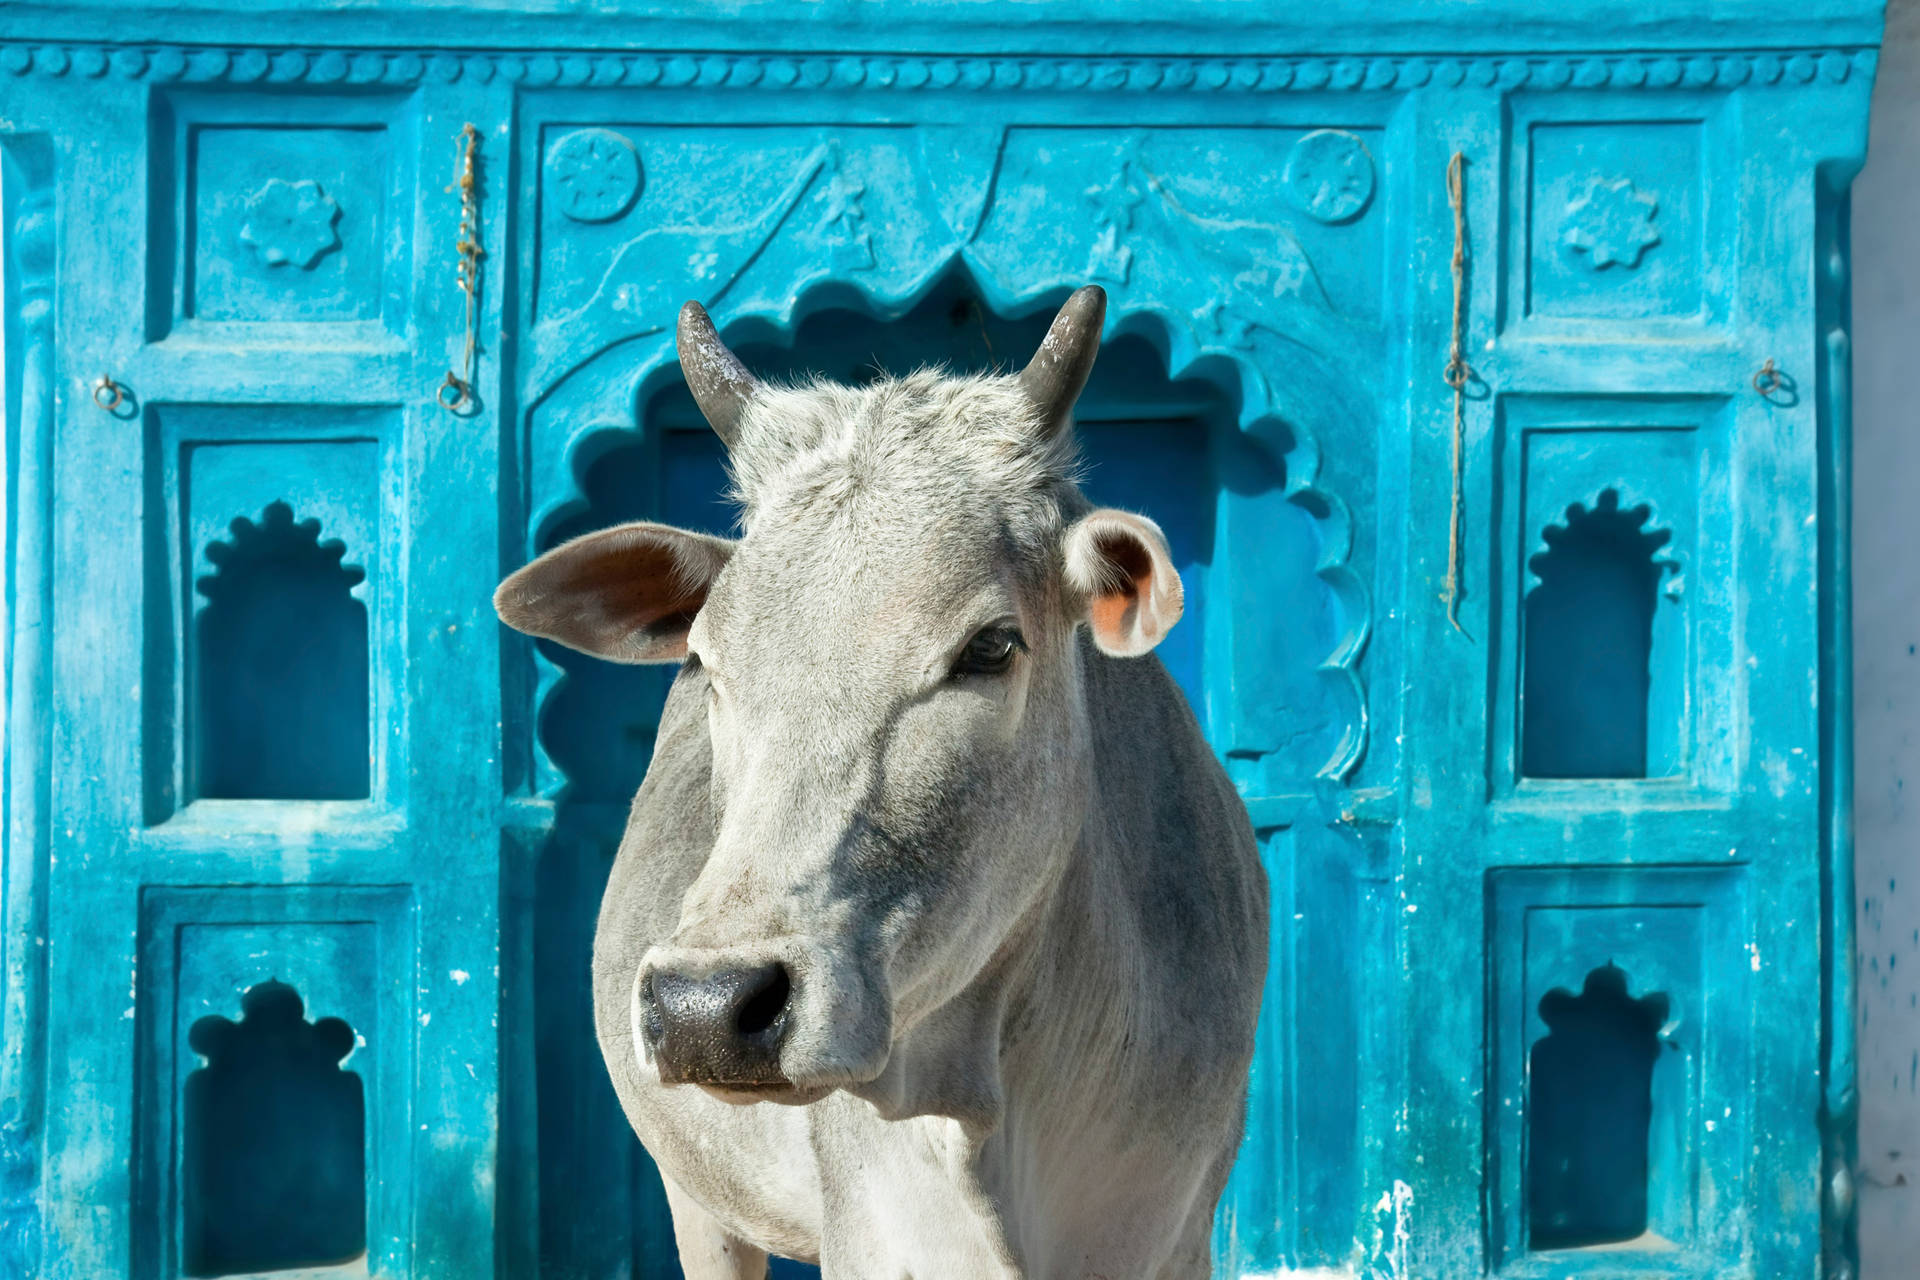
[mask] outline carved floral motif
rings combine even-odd
[[[642,185],[642,171],[635,146],[622,134],[601,127],[571,131],[554,144],[547,161],[553,199],[561,212],[575,221],[594,223],[609,221],[628,211],[637,197]]]
[[[1098,235],[1090,255],[1087,274],[1092,280],[1124,284],[1130,278],[1133,250],[1123,243],[1123,237],[1133,229],[1135,211],[1145,198],[1135,183],[1133,160],[1124,160],[1110,181],[1086,189],[1086,193],[1093,206]]]
[[[1567,208],[1567,227],[1563,240],[1575,252],[1587,254],[1591,268],[1597,271],[1616,264],[1630,269],[1637,266],[1644,251],[1660,241],[1660,233],[1653,223],[1659,206],[1656,195],[1638,192],[1629,178],[1604,178],[1595,176],[1584,194],[1570,202]]]
[[[1270,312],[1275,305],[1304,304],[1333,317],[1334,309],[1316,269],[1292,231],[1280,222],[1206,217],[1184,207],[1165,181],[1145,163],[1136,141],[1127,145],[1110,180],[1087,189],[1097,231],[1085,273],[1092,279],[1118,285],[1128,285],[1136,258],[1129,240],[1166,242],[1185,260],[1213,264],[1212,278],[1221,282],[1222,290],[1192,311],[1198,333],[1236,347],[1250,347],[1254,329],[1284,329]],[[1136,227],[1143,209],[1159,214],[1152,227]]]
[[[1344,130],[1322,129],[1306,134],[1292,145],[1284,173],[1286,187],[1299,209],[1323,223],[1343,223],[1359,216],[1370,202],[1375,183],[1374,166],[1362,139]]]
[[[293,182],[274,177],[261,187],[248,202],[246,220],[239,235],[270,268],[291,264],[305,270],[340,243],[335,227],[341,212],[339,205],[313,180]]]
[[[841,150],[837,142],[828,149],[826,164],[828,177],[825,188],[826,207],[819,225],[819,233],[828,247],[832,264],[836,270],[871,270],[875,262],[871,236],[866,227],[866,217],[862,204],[866,189],[864,184],[849,176],[843,169]]]

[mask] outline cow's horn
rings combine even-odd
[[[1056,315],[1041,346],[1017,378],[1023,390],[1041,410],[1043,430],[1048,436],[1057,433],[1064,425],[1089,376],[1099,350],[1107,299],[1102,287],[1088,285],[1074,292]]]
[[[705,308],[697,301],[687,301],[681,310],[677,330],[677,349],[684,377],[698,406],[716,433],[730,448],[736,443],[741,415],[748,401],[760,390],[761,385],[720,338]]]

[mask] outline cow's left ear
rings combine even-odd
[[[494,594],[494,606],[501,620],[516,630],[618,663],[677,662],[685,657],[687,633],[713,582],[729,559],[734,544],[718,538],[651,523],[632,523],[584,535],[545,553],[504,580]]]
[[[1150,652],[1166,635],[1183,613],[1183,587],[1170,558],[1169,546],[1158,524],[1143,516],[1114,509],[1100,509],[1087,514],[1070,527],[1066,534],[1064,562],[1068,585],[1085,599],[1086,621],[1099,649],[1112,656],[1131,657]]]

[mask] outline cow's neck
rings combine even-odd
[[[958,993],[928,1014],[893,1046],[886,1071],[876,1080],[855,1090],[889,1120],[936,1116],[960,1121],[972,1141],[978,1142],[998,1128],[1005,1112],[1008,1055],[1012,1041],[1036,1014],[1041,977],[1054,962],[1045,938],[1061,908],[1057,886],[1035,903],[980,972]]]
[[[1006,942],[970,984],[899,1040],[882,1079],[857,1091],[885,1117],[913,1128],[927,1179],[954,1188],[949,1204],[1017,1275],[1055,1256],[1077,1230],[1109,1235],[1106,1214],[1163,1172],[1141,1167],[1141,1152],[1163,1149],[1141,1139],[1143,1128],[1166,1129],[1176,1142],[1180,1118],[1162,1114],[1153,1101],[1167,1095],[1160,1074],[1180,1068],[1168,1058],[1167,1029],[1186,1012],[1167,1008],[1166,955],[1147,934],[1148,903],[1179,870],[1141,839],[1152,820],[1134,793],[1100,797],[1101,716],[1093,709],[1095,778],[1069,849],[1059,851],[1060,874],[1009,933]],[[1119,684],[1169,682],[1156,665],[1127,669]],[[1088,699],[1117,695],[1110,670],[1086,680]],[[1111,786],[1141,782],[1111,760]]]
[[[1061,873],[1018,922],[992,959],[969,984],[897,1042],[883,1077],[857,1090],[889,1119],[934,1115],[959,1120],[976,1145],[999,1129],[1007,1114],[1010,1090],[1022,1093],[1024,1107],[1098,1105],[1103,1089],[1124,1087],[1139,1052],[1149,1048],[1145,1025],[1153,1015],[1145,971],[1150,962],[1134,908],[1137,895],[1150,890],[1114,848],[1116,833],[1084,812],[1060,861]],[[1091,791],[1082,803],[1090,812],[1098,807]]]

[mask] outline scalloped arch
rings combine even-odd
[[[1603,509],[1608,494],[1615,498],[1614,510],[1624,515],[1645,511],[1635,525],[1645,535],[1664,533],[1667,538],[1648,544],[1651,563],[1677,575],[1685,570],[1676,548],[1675,523],[1664,516],[1657,500],[1636,493],[1632,484],[1624,479],[1614,479],[1593,489],[1589,494],[1562,507],[1558,518],[1542,526],[1535,532],[1525,559],[1524,590],[1529,592],[1542,581],[1533,565],[1542,557],[1553,553],[1554,548],[1547,538],[1549,531],[1568,532],[1573,524]]]
[[[1318,352],[1296,348],[1307,367],[1290,367],[1286,394],[1279,393],[1248,351],[1205,338],[1193,318],[1133,299],[1122,289],[1111,290],[1104,341],[1126,336],[1143,339],[1160,355],[1167,380],[1199,379],[1238,397],[1237,428],[1284,463],[1284,499],[1308,515],[1319,535],[1319,557],[1312,570],[1331,595],[1343,624],[1336,642],[1316,666],[1317,676],[1337,686],[1341,702],[1352,709],[1343,737],[1314,777],[1334,782],[1344,780],[1364,754],[1368,723],[1367,699],[1356,667],[1371,632],[1370,597],[1365,584],[1349,565],[1353,531],[1349,506],[1338,494],[1321,486],[1318,429],[1361,415],[1360,396],[1340,393],[1340,370],[1321,367]],[[918,275],[911,287],[896,292],[871,289],[825,270],[799,283],[779,306],[765,307],[714,305],[716,323],[736,346],[745,327],[753,341],[792,350],[801,324],[820,311],[851,310],[883,324],[900,319],[956,273],[993,314],[1017,320],[1054,307],[1080,282],[1050,279],[1029,289],[1011,290],[978,265],[963,246]],[[624,393],[601,402],[623,406],[617,415],[603,410],[588,416],[560,439],[547,494],[536,492],[529,516],[530,553],[541,547],[557,527],[587,511],[586,474],[606,453],[644,433],[649,403],[680,376],[671,336],[665,329],[616,338],[555,381],[526,412],[530,415],[576,377],[617,348],[645,343],[639,362],[623,374]],[[538,702],[543,702],[562,673],[543,657]]]

